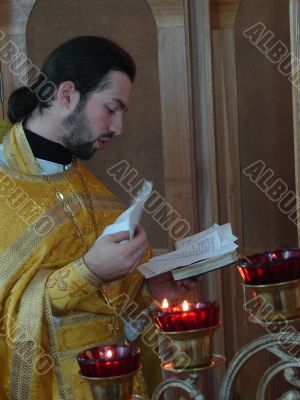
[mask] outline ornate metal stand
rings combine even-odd
[[[300,367],[300,358],[297,353],[300,351],[300,334],[293,326],[293,320],[277,319],[266,321],[259,319],[259,315],[252,315],[250,311],[246,308],[250,315],[250,321],[258,323],[267,330],[270,334],[255,339],[238,352],[229,365],[224,376],[218,400],[230,400],[231,393],[237,376],[248,361],[257,354],[262,351],[268,351],[278,357],[278,362],[268,368],[262,377],[258,385],[256,400],[264,400],[266,396],[266,392],[268,387],[271,382],[278,374],[283,373],[284,379],[293,387],[277,400],[300,400],[300,378],[297,374]],[[165,392],[170,389],[177,387],[185,391],[190,399],[204,400],[204,396],[198,388],[196,383],[201,370],[192,372],[185,378],[180,376],[167,380],[160,385],[153,394],[152,400],[160,400]],[[276,297],[276,293],[273,294],[272,303],[274,310],[274,305],[287,305],[287,295],[289,299],[292,295],[288,293],[283,297]],[[293,301],[288,309],[295,307],[295,296],[292,296]],[[247,303],[245,293],[244,293],[245,306]],[[290,310],[283,310],[285,313]],[[297,311],[293,309],[294,314]]]
[[[163,396],[167,391],[178,388],[185,392],[189,396],[188,399],[202,400],[206,399],[197,386],[197,382],[201,373],[206,370],[220,366],[225,363],[225,359],[223,356],[215,355],[212,361],[209,365],[205,366],[192,368],[184,370],[175,369],[173,364],[169,363],[162,363],[162,369],[174,375],[174,377],[166,380],[159,385],[156,389],[153,394],[152,400],[159,400],[163,399]],[[180,400],[185,400],[182,396]]]
[[[285,379],[292,385],[300,389],[300,381],[296,375],[296,368],[300,368],[300,359],[293,356],[282,350],[278,344],[280,342],[285,345],[295,346],[300,345],[300,334],[294,333],[295,334],[288,333],[280,333],[280,341],[278,335],[266,335],[254,340],[247,345],[239,352],[236,355],[231,362],[226,372],[220,392],[220,400],[229,400],[232,388],[235,380],[242,367],[254,356],[261,351],[267,350],[273,353],[281,360],[267,370],[261,379],[258,388],[256,399],[261,400],[265,399],[266,390],[272,379],[279,373],[283,371]],[[300,392],[296,390],[291,390],[283,395],[282,400],[295,400],[300,399]]]

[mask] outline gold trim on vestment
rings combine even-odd
[[[21,300],[16,335],[14,339],[14,347],[10,373],[10,395],[13,400],[30,400],[33,373],[36,361],[36,356],[38,355],[39,337],[43,316],[43,296],[47,279],[53,270],[39,270],[26,288]],[[31,316],[34,309],[34,317]]]
[[[11,136],[8,132],[4,137],[2,142],[3,146],[4,156],[8,164],[9,168],[13,168],[12,169],[17,171],[18,170],[18,166],[17,159],[11,147],[11,142],[10,144],[11,138]]]
[[[54,363],[54,367],[57,383],[58,391],[60,396],[60,400],[73,400],[73,396],[70,392],[66,390],[64,383],[62,371],[57,347],[56,334],[53,318],[50,300],[48,294],[49,293],[45,293],[44,298],[45,298],[44,305],[44,314],[46,318],[47,322],[48,337],[50,345],[51,353],[52,358]]]
[[[73,264],[76,271],[80,276],[81,278],[92,286],[96,288],[100,288],[105,283],[99,278],[90,271],[84,262],[82,258],[75,260]]]
[[[26,137],[22,124],[22,122],[18,122],[15,126],[15,131],[16,135],[15,136],[17,141],[18,147],[21,151],[21,158],[28,171],[27,172],[34,175],[40,175],[41,173],[40,169],[36,161]]]
[[[110,324],[112,319],[110,315],[101,314],[86,312],[77,312],[70,315],[62,317],[61,318],[58,329],[78,324],[84,324],[88,323],[92,321],[101,321],[105,324]]]
[[[64,211],[60,203],[56,203],[48,211],[36,219],[33,223],[13,244],[4,254],[0,255],[0,263],[1,267],[0,272],[0,288],[6,285],[11,278],[19,271],[21,273],[20,268],[36,247],[54,230],[70,219]],[[94,203],[94,209],[98,211],[109,210],[109,202],[115,203],[115,208],[111,204],[110,209],[115,210],[122,210],[122,203],[107,196],[91,196]],[[76,197],[81,197],[85,202],[85,196],[80,193],[74,193],[65,198],[65,203],[72,208],[75,215],[83,209],[81,207]],[[52,220],[53,226],[49,225],[49,230],[45,236],[39,234],[38,226],[38,222],[48,218],[50,225]]]
[[[4,173],[9,176],[12,177],[23,180],[23,181],[35,183],[46,183],[50,181],[57,182],[66,180],[66,178],[70,178],[71,177],[76,173],[76,169],[74,163],[72,163],[69,169],[65,171],[63,172],[65,173],[57,173],[45,176],[43,175],[33,175],[27,174],[17,170],[15,170],[2,164],[0,164],[0,172]]]

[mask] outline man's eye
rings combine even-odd
[[[115,114],[115,111],[108,107],[106,107],[108,111],[109,114],[111,115]]]

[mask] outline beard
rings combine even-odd
[[[63,141],[64,145],[72,152],[74,156],[80,159],[84,160],[88,160],[92,158],[96,150],[93,146],[96,140],[92,140],[92,133],[89,127],[85,114],[86,99],[81,99],[72,113],[72,114],[66,117],[62,121],[61,126]],[[113,135],[110,133],[105,133],[100,136],[103,137],[107,137],[111,138]]]

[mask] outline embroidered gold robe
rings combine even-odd
[[[116,318],[99,290],[100,282],[83,263],[82,258],[87,249],[77,233],[72,219],[55,196],[55,191],[61,192],[67,205],[72,209],[78,225],[89,247],[94,243],[96,236],[88,196],[92,201],[98,230],[98,234],[123,211],[123,206],[116,197],[79,163],[78,167],[87,182],[88,193],[76,168],[73,164],[67,172],[46,177],[41,175],[21,125],[17,124],[4,136],[3,145],[8,168],[0,164],[0,304],[1,309],[0,332],[0,396],[1,400],[67,399],[86,400],[92,399],[89,387],[78,375],[79,368],[76,359],[78,352],[86,348],[102,344],[124,342],[123,323],[120,318]],[[149,304],[142,276],[137,271],[129,276],[105,287],[110,299],[124,293],[139,304],[141,308]]]

